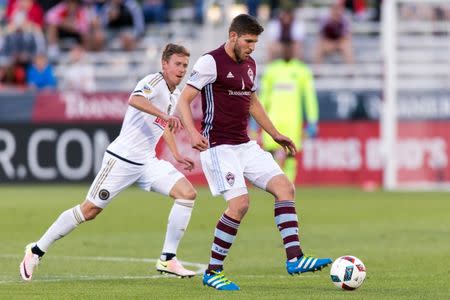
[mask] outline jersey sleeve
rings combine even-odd
[[[131,95],[142,96],[148,100],[152,100],[156,95],[157,94],[157,90],[154,85],[150,85],[151,79],[150,77],[149,79],[149,75],[138,82],[135,88],[131,94]]]
[[[192,72],[187,82],[190,85],[194,87],[200,91],[206,85],[215,81],[217,77],[216,63],[214,59],[211,55],[207,54],[199,58],[195,64],[193,68]]]

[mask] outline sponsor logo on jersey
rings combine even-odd
[[[110,197],[110,193],[109,191],[105,189],[101,189],[99,192],[99,198],[102,200],[106,200]]]
[[[231,71],[227,74],[226,78],[234,78],[234,76]]]
[[[228,95],[231,96],[249,96],[251,95],[251,91],[239,90],[241,91],[228,90]]]
[[[254,74],[251,68],[249,68],[247,73],[252,83],[254,82]]]
[[[164,130],[164,129],[167,125],[168,122],[159,117],[156,117],[155,121],[153,123],[159,127]]]
[[[234,186],[233,185],[235,181],[235,177],[233,173],[229,172],[228,172],[225,177],[225,178],[230,186]]]
[[[190,75],[189,80],[192,81],[196,81],[200,78],[200,74],[197,71],[193,70]]]

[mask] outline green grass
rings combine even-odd
[[[250,210],[241,225],[237,239],[230,252],[225,265],[228,276],[241,286],[242,291],[232,293],[220,292],[202,286],[200,275],[192,279],[160,278],[154,269],[154,263],[147,260],[159,257],[163,241],[168,213],[172,204],[169,198],[131,188],[122,193],[95,221],[83,224],[68,236],[54,244],[43,260],[31,284],[19,281],[18,265],[22,257],[25,244],[38,239],[60,212],[79,203],[85,195],[89,186],[64,186],[14,185],[0,187],[0,299],[121,299],[126,298],[145,299],[211,299],[219,297],[236,299],[450,299],[450,198],[448,193],[392,193],[378,192],[366,193],[357,189],[331,188],[300,188],[297,193],[297,211],[300,217],[301,242],[305,251],[311,255],[336,257],[347,254],[358,256],[366,265],[368,271],[366,281],[360,289],[352,292],[340,291],[333,286],[329,277],[329,270],[298,276],[288,276],[284,268],[284,253],[279,234],[273,221],[273,200],[270,195],[258,190],[252,190]],[[213,230],[218,218],[226,206],[222,198],[212,198],[207,189],[201,189],[190,224],[179,250],[179,258],[189,262],[208,263]]]

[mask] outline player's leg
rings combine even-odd
[[[286,263],[287,272],[290,274],[295,274],[319,270],[331,263],[333,261],[328,258],[317,258],[304,255],[304,254],[300,246],[298,224],[298,218],[295,207],[295,189],[293,185],[284,174],[280,174],[271,178],[268,182],[266,188],[267,191],[274,195],[275,199],[274,217],[276,225],[280,232],[284,246],[287,260]]]
[[[179,179],[171,190],[169,194],[175,201],[169,214],[167,228],[161,256],[156,265],[157,271],[174,274],[183,277],[191,277],[195,275],[195,272],[185,269],[179,261],[177,260],[176,255],[179,244],[188,226],[194,205],[196,196],[196,192],[193,186],[185,177]]]
[[[204,274],[203,280],[203,284],[219,290],[239,290],[238,286],[226,278],[223,272],[223,264],[236,237],[241,220],[245,215],[249,206],[249,202],[248,193],[239,160],[233,146],[219,146],[208,149],[200,154],[203,170],[212,193],[215,196],[222,194],[227,203],[227,208],[218,221],[214,233],[214,237],[211,249],[211,254],[208,267]]]
[[[173,165],[166,161],[155,158],[146,163],[143,173],[136,183],[146,191],[153,191],[161,194],[170,196],[174,199],[174,203],[169,214],[167,228],[162,253],[156,264],[156,269],[161,272],[171,273],[183,277],[190,277],[195,275],[195,272],[185,269],[176,257],[178,246],[188,225],[192,212],[196,195],[196,191],[190,182]]]
[[[231,190],[224,193],[224,196],[227,201],[227,208],[218,221],[214,233],[214,237],[211,249],[210,261],[204,275],[203,280],[203,284],[219,290],[238,290],[240,289],[236,284],[229,280],[225,276],[223,272],[223,264],[236,237],[239,227],[241,221],[244,217],[249,207],[249,198],[246,189],[241,188],[237,190]],[[246,194],[238,195],[241,193],[245,193]],[[232,197],[235,195],[239,196]]]
[[[72,232],[77,226],[86,221],[93,220],[111,201],[119,192],[134,182],[139,174],[140,171],[139,166],[128,166],[128,163],[122,161],[106,153],[101,168],[93,182],[88,192],[86,199],[81,205],[77,205],[61,213],[60,215],[37,242],[28,244],[25,248],[25,255],[19,267],[22,279],[29,281],[32,277],[34,270],[43,256],[48,250],[53,243]]]
[[[245,167],[245,177],[256,186],[269,192],[274,195],[275,199],[274,217],[277,227],[280,231],[285,250],[287,259],[287,269],[290,274],[311,271],[318,269],[332,262],[328,259],[318,261],[308,260],[308,264],[304,263],[304,256],[300,245],[298,233],[298,219],[295,208],[295,188],[293,184],[282,171],[271,155],[271,154],[263,150],[256,143],[249,143],[246,151],[241,154],[242,159],[241,162]],[[296,262],[298,260],[303,262],[301,266]]]

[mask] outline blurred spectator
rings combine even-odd
[[[168,15],[169,7],[169,3],[168,1],[160,0],[143,0],[142,3],[142,8],[145,21],[145,23],[155,23],[159,24],[167,22],[169,18]]]
[[[338,3],[331,5],[329,14],[321,21],[319,39],[315,52],[315,63],[322,63],[325,56],[338,52],[342,54],[343,58],[346,63],[353,63],[353,58],[352,41],[350,27],[350,22],[344,14],[344,8],[341,4]]]
[[[85,92],[95,92],[95,86],[94,69],[93,65],[86,61],[86,53],[84,49],[81,45],[76,45],[69,51],[69,63],[64,70],[62,81],[60,85],[60,89],[67,90]]]
[[[366,1],[364,0],[343,0],[343,3],[346,8],[350,11],[351,11],[353,15],[356,20],[363,20],[367,18],[367,12]]]
[[[107,41],[112,39],[117,35],[119,36],[123,50],[132,50],[135,48],[138,38],[144,35],[145,29],[144,16],[141,8],[136,0],[110,0],[101,7],[99,11],[99,19],[102,26],[96,28],[94,43],[94,49],[101,49]]]
[[[46,13],[45,18],[48,25],[47,35],[49,46],[49,55],[51,59],[55,59],[59,54],[59,39],[71,39],[86,46],[87,42],[87,36],[90,23],[89,11],[85,5],[79,0],[65,0],[53,7]]]
[[[267,33],[269,41],[268,52],[269,50],[269,60],[273,60],[279,58],[281,55],[281,43],[292,42],[293,49],[295,58],[303,59],[303,42],[305,34],[304,24],[298,20],[297,21],[295,15],[296,5],[292,2],[290,2],[285,4],[279,12],[278,17],[270,21],[267,27]]]
[[[6,31],[0,53],[4,60],[8,65],[5,70],[5,81],[11,84],[24,85],[25,83],[25,69],[31,62],[34,55],[45,50],[45,40],[42,32],[39,26],[28,20],[25,12],[19,10],[11,15],[11,18],[7,24]]]
[[[46,89],[56,89],[57,84],[52,67],[49,63],[46,54],[40,53],[35,56],[32,64],[28,67],[27,72],[27,83],[29,87],[34,88],[39,90]]]
[[[249,16],[250,15],[255,16],[253,17],[258,17],[258,9],[261,2],[260,0],[247,0],[245,1],[247,8]]]
[[[8,23],[14,19],[17,14],[21,14],[25,15],[26,19],[30,22],[39,27],[42,28],[43,24],[43,11],[41,7],[37,1],[31,0],[9,0],[8,3],[5,16]]]

